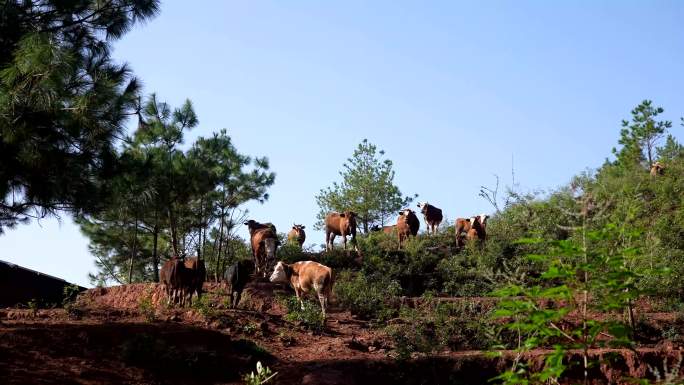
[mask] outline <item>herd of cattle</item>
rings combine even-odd
[[[324,317],[334,281],[333,269],[313,261],[303,261],[290,264],[282,262],[275,263],[276,250],[280,243],[275,226],[270,223],[260,223],[253,220],[243,222],[249,230],[253,261],[242,260],[228,267],[223,278],[230,291],[230,307],[237,307],[243,290],[253,275],[266,278],[268,271],[272,271],[269,281],[290,284],[303,308],[303,296],[313,290],[318,296]],[[185,258],[174,256],[163,264],[161,272],[161,280],[169,302],[185,306],[186,302],[191,304],[193,295],[200,298],[206,274],[205,262],[197,257]],[[336,236],[342,236],[345,251],[347,248],[347,236],[351,236],[351,241],[356,249],[357,214],[352,211],[327,213],[324,225],[325,230],[326,250],[331,250]],[[421,223],[413,210],[407,208],[400,211],[396,225],[379,227],[375,225],[370,231],[381,231],[388,234],[396,234],[400,249],[409,237],[417,235]],[[455,224],[456,243],[459,248],[463,247],[467,240],[485,240],[488,215],[482,214],[468,218],[457,218]],[[426,202],[418,204],[427,226],[427,235],[434,235],[443,219],[442,210]],[[305,226],[295,224],[287,235],[288,241],[301,247],[306,239]]]

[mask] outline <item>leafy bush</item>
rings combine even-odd
[[[216,309],[214,308],[210,298],[208,294],[204,294],[201,298],[195,298],[192,304],[192,308],[198,311],[201,315],[205,317],[213,317],[216,313]]]
[[[301,304],[295,295],[282,299],[281,301],[287,309],[287,313],[284,318],[288,321],[303,326],[308,329],[317,332],[323,331],[325,326],[325,321],[319,304],[306,300],[303,301],[304,307],[302,310]]]
[[[396,314],[396,306],[401,289],[398,282],[390,280],[381,275],[376,275],[371,277],[367,276],[362,272],[355,273],[348,271],[343,271],[337,276],[334,288],[337,301],[339,305],[351,311],[352,315],[365,319],[370,319],[380,321],[384,321],[392,317]]]
[[[154,306],[152,300],[150,293],[140,298],[138,305],[138,309],[148,322],[152,322],[156,320],[156,314]]]
[[[409,358],[412,353],[430,353],[446,349],[454,351],[461,350],[476,350],[487,349],[497,340],[493,330],[495,329],[489,320],[491,310],[479,303],[474,301],[452,302],[443,302],[427,297],[424,302],[415,308],[402,306],[398,322],[386,328],[387,333],[393,340],[398,358],[403,359]]]

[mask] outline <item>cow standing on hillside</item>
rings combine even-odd
[[[192,296],[196,293],[198,300],[201,298],[203,287],[206,277],[206,268],[204,260],[197,257],[185,258],[184,264],[188,280],[186,284],[186,292],[185,294],[188,298],[191,305],[192,303]]]
[[[443,219],[442,210],[436,207],[431,205],[427,202],[423,202],[416,205],[420,208],[427,226],[427,231],[428,235],[435,234],[438,227]]]
[[[474,220],[474,216],[473,218],[457,218],[455,224],[455,228],[456,242],[459,249],[465,246],[465,240],[469,231],[471,230],[471,226]]]
[[[185,295],[187,287],[188,277],[188,273],[182,259],[174,255],[163,264],[160,274],[161,282],[166,293],[168,303],[179,304],[183,307],[185,304]]]
[[[651,165],[650,174],[653,177],[664,174],[664,171],[665,167],[661,162],[657,161]]]
[[[289,283],[295,291],[296,297],[300,302],[302,310],[304,310],[303,296],[313,288],[318,296],[324,319],[326,316],[326,311],[334,282],[334,277],[332,269],[317,262],[311,261],[302,261],[290,264],[280,261],[275,267],[270,279],[271,282]]]
[[[471,227],[467,233],[467,239],[470,241],[475,240],[486,241],[486,222],[488,218],[488,215],[482,214],[472,218],[472,223]]]
[[[251,276],[254,272],[254,263],[248,260],[241,260],[229,266],[224,275],[224,282],[231,287],[230,288],[231,308],[237,308],[244,288],[249,281]]]
[[[250,234],[250,241],[254,260],[255,268],[257,274],[266,277],[267,272],[275,261],[276,255],[276,250],[279,243],[276,231],[275,226],[269,223],[263,224],[257,222],[252,219],[243,223],[248,226]]]
[[[405,240],[412,236],[416,236],[419,229],[420,223],[418,219],[413,210],[407,208],[399,212],[399,216],[397,220],[396,228],[398,236],[399,248],[401,249]]]
[[[289,232],[287,236],[289,242],[293,243],[297,243],[301,248],[305,242],[306,236],[305,232],[304,230],[306,226],[294,224],[292,228]]]
[[[347,235],[351,235],[351,241],[354,245],[355,249],[358,250],[356,242],[356,231],[357,227],[356,218],[357,214],[352,211],[346,211],[342,213],[332,212],[327,214],[325,220],[326,244],[326,250],[332,250],[335,237],[338,235],[342,235],[345,251],[347,248]]]

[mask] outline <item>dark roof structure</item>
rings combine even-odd
[[[0,307],[14,307],[20,305],[25,305],[32,301],[41,306],[47,306],[56,305],[61,306],[65,298],[65,287],[70,286],[76,287],[79,292],[87,289],[77,285],[73,285],[62,279],[0,260]]]

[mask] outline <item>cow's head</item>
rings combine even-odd
[[[254,227],[259,223],[254,220],[251,219],[246,221],[243,224],[247,226],[251,229],[252,228]]]
[[[415,214],[415,212],[409,208],[405,208],[407,209],[401,209],[403,210],[399,211],[399,215],[402,216],[408,217],[412,214]]]
[[[296,231],[298,234],[302,232],[301,231],[305,229],[305,226],[300,224],[293,224],[292,229]]]
[[[428,202],[420,202],[422,203],[418,203],[417,207],[421,209],[421,213],[426,214],[427,214],[427,212],[429,204]]]
[[[273,283],[282,282],[286,283],[289,279],[288,276],[288,272],[290,267],[282,261],[279,261],[275,266],[273,272],[269,278],[270,282],[275,282]]]
[[[357,215],[355,212],[347,210],[341,213],[340,212],[340,217],[346,218],[351,220],[352,219],[356,219]]]
[[[478,216],[479,221],[482,226],[486,225],[486,222],[489,217],[490,216],[483,213]]]

